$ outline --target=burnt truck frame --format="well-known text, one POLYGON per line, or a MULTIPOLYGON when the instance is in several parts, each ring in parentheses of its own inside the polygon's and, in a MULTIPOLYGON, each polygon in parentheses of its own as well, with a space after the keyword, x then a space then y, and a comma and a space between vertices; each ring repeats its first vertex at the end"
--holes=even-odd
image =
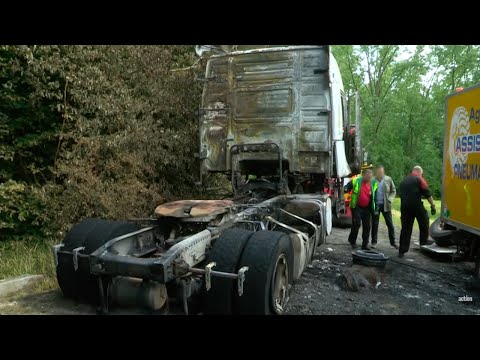
POLYGON ((301 275, 313 258, 316 248, 325 242, 332 229, 332 217, 343 200, 342 182, 337 180, 346 176, 362 165, 360 144, 350 130, 340 72, 328 46, 288 46, 228 52, 212 56, 208 59, 200 119, 200 148, 201 174, 208 172, 222 172, 231 180, 235 198, 231 200, 184 200, 157 206, 155 217, 122 222, 87 218, 72 228, 63 243, 53 247, 59 285, 66 297, 97 304, 100 313, 107 313, 111 305, 141 307, 161 314, 179 308, 183 313, 228 314, 280 314, 285 311, 291 286, 301 275), (338 184, 337 198, 323 191, 325 184, 338 184))

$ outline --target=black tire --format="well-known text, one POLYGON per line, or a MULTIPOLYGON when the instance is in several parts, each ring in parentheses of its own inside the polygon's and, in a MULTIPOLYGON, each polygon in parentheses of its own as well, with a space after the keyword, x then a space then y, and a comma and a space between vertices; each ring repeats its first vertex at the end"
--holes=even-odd
POLYGON ((381 268, 385 267, 388 257, 382 253, 372 250, 358 250, 352 253, 353 263, 368 266, 372 266, 381 268))
POLYGON ((84 246, 88 235, 99 223, 99 219, 88 218, 88 219, 83 220, 75 225, 66 235, 64 239, 63 244, 62 251, 71 251, 76 248, 84 246))
POLYGON ((241 314, 252 314, 267 315, 275 312, 271 303, 271 289, 276 263, 280 256, 285 256, 288 266, 288 282, 292 282, 293 266, 293 253, 292 244, 288 235, 282 232, 270 231, 260 231, 253 234, 245 248, 242 256, 240 266, 248 266, 249 270, 246 273, 246 278, 244 284, 244 291, 243 295, 239 297, 235 305, 237 311, 241 314))
POLYGON ((351 228, 352 226, 352 218, 343 214, 339 215, 341 216, 337 218, 335 214, 332 214, 332 222, 334 227, 341 228, 351 228))
MULTIPOLYGON (((76 272, 74 269, 72 256, 62 254, 58 254, 58 263, 56 269, 57 281, 61 290, 65 297, 74 299, 78 299, 80 294, 80 288, 83 287, 83 280, 84 276, 79 272, 79 268, 76 272)), ((85 219, 73 227, 66 235, 61 250, 70 252, 74 249, 83 246, 89 233, 93 230, 98 223, 98 219, 85 219)))
POLYGON ((135 224, 132 223, 116 221, 100 220, 94 230, 94 232, 90 233, 86 240, 85 244, 85 248, 84 252, 88 254, 92 253, 103 245, 110 240, 115 238, 138 230, 135 224))
MULTIPOLYGON (((80 251, 81 254, 90 254, 108 241, 121 235, 137 230, 136 226, 130 223, 109 221, 100 219, 86 219, 74 226, 64 239, 64 245, 61 250, 64 251, 71 251, 76 248, 84 246, 85 250, 80 251)), ((98 303, 98 287, 97 278, 89 273, 89 266, 88 261, 79 258, 79 266, 76 272, 73 265, 73 257, 69 254, 59 254, 58 259, 58 263, 56 271, 58 284, 64 295, 69 298, 90 303, 98 303)))
MULTIPOLYGON (((214 243, 212 248, 207 254, 207 264, 211 262, 216 262, 216 266, 212 270, 233 273, 237 273, 241 257, 246 244, 254 232, 249 230, 232 228, 225 231, 214 243)), ((209 291, 203 290, 203 313, 209 315, 228 315, 233 313, 233 302, 235 297, 238 297, 237 288, 237 282, 234 280, 212 276, 211 281, 211 287, 209 291)))
POLYGON ((441 219, 437 218, 431 225, 429 229, 430 235, 432 239, 433 239, 437 246, 442 247, 448 247, 453 245, 453 235, 456 230, 450 229, 445 229, 441 227, 441 219))

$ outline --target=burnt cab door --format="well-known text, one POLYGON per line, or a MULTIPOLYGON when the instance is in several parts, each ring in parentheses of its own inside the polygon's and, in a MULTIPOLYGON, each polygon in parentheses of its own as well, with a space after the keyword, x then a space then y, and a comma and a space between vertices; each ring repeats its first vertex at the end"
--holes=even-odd
MULTIPOLYGON (((239 52, 232 54, 230 61, 232 78, 232 93, 231 132, 228 145, 273 143, 277 145, 280 150, 280 154, 285 163, 292 165, 293 146, 295 142, 294 136, 298 129, 298 113, 295 102, 295 65, 298 57, 294 47, 279 47, 278 48, 260 49, 239 52)), ((278 164, 278 154, 272 153, 246 153, 241 155, 241 161, 245 164, 264 164, 263 170, 275 173, 278 169, 268 165, 278 164)), ((227 164, 230 169, 232 164, 227 164)), ((246 165, 247 169, 251 165, 246 165)))
POLYGON ((216 56, 209 59, 207 65, 201 104, 200 113, 199 133, 200 137, 200 148, 201 172, 225 172, 227 160, 226 145, 228 133, 230 112, 230 86, 228 78, 229 66, 227 56, 216 56))
POLYGON ((330 176, 332 165, 330 157, 332 149, 330 141, 331 123, 331 93, 329 81, 329 59, 330 55, 328 46, 319 46, 312 49, 306 49, 300 53, 301 61, 299 64, 297 86, 300 127, 298 134, 297 147, 297 167, 296 171, 303 173, 321 173, 330 176))
POLYGON ((290 172, 317 173, 330 173, 331 166, 329 156, 331 150, 329 122, 330 118, 329 65, 329 46, 288 46, 233 53, 230 60, 232 96, 231 126, 229 140, 232 144, 246 144, 272 142, 280 147, 283 161, 290 172))

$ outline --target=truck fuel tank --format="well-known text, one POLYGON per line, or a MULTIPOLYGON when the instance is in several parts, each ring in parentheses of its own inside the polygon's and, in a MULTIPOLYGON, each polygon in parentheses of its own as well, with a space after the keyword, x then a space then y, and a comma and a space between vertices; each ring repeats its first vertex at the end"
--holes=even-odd
POLYGON ((160 310, 165 304, 167 300, 167 292, 165 284, 163 284, 153 281, 148 281, 138 278, 118 276, 113 278, 109 286, 109 293, 112 304, 113 303, 120 306, 131 307, 142 307, 152 311, 160 310))

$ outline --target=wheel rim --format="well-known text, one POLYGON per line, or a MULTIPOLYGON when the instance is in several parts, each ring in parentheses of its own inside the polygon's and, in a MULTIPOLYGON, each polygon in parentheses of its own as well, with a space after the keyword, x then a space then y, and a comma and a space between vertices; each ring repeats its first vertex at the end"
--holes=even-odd
POLYGON ((273 311, 277 314, 284 313, 286 305, 288 301, 288 263, 285 254, 281 254, 277 259, 274 272, 272 284, 271 299, 271 303, 273 311))

